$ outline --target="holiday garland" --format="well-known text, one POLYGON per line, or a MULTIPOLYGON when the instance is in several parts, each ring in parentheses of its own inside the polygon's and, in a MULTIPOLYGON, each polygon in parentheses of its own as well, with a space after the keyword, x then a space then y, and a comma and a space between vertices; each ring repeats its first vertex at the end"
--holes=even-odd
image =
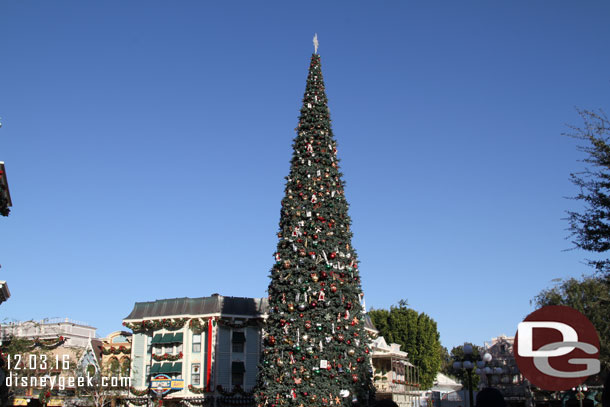
POLYGON ((213 391, 209 391, 204 388, 205 387, 199 388, 192 385, 188 385, 188 388, 192 393, 197 394, 213 393, 213 391))
POLYGON ((30 351, 36 348, 41 348, 47 350, 54 349, 59 346, 65 342, 65 339, 62 335, 56 338, 44 339, 37 338, 33 340, 27 340, 24 345, 26 350, 30 351))
POLYGON ((146 395, 149 391, 149 389, 147 388, 140 390, 139 390, 132 386, 132 387, 129 388, 130 393, 136 396, 142 396, 146 395))
POLYGON ((178 354, 174 355, 166 353, 162 354, 164 355, 159 355, 153 354, 152 357, 155 361, 174 361, 179 360, 183 358, 183 354, 184 353, 180 352, 178 354))
MULTIPOLYGON (((209 319, 199 318, 180 318, 176 319, 146 320, 139 322, 124 322, 123 325, 135 332, 164 329, 175 330, 183 328, 188 320, 188 327, 195 333, 200 333, 205 330, 209 319)), ((213 326, 219 325, 236 329, 250 326, 259 327, 264 323, 264 318, 252 318, 242 321, 237 321, 227 318, 215 318, 212 320, 213 326)))
POLYGON ((148 320, 144 320, 140 322, 123 322, 123 326, 128 328, 135 332, 139 332, 151 330, 157 330, 162 329, 175 330, 180 329, 184 327, 189 318, 178 318, 174 319, 148 320))
MULTIPOLYGON (((193 332, 198 334, 204 331, 208 322, 207 321, 209 320, 204 320, 200 318, 194 318, 189 321, 189 327, 193 332)), ((217 321, 213 320, 213 324, 215 325, 217 321)))
POLYGON ((256 327, 261 326, 264 322, 264 318, 251 318, 244 321, 234 321, 230 319, 226 318, 221 318, 217 321, 219 325, 229 327, 235 329, 244 328, 242 327, 252 326, 256 327))
POLYGON ((112 354, 117 355, 121 353, 125 354, 129 354, 131 353, 131 349, 122 345, 117 348, 113 347, 107 348, 102 348, 102 354, 107 355, 112 354))
POLYGON ((217 385, 217 390, 222 396, 229 397, 236 396, 234 395, 238 394, 244 397, 252 397, 254 394, 254 392, 248 392, 244 390, 243 389, 240 385, 235 385, 232 391, 226 391, 221 385, 217 385))

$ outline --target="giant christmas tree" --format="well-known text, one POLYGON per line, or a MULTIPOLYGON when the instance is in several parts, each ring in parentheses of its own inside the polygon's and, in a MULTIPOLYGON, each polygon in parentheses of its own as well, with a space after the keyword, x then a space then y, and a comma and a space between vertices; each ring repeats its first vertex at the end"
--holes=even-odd
POLYGON ((257 406, 349 406, 355 396, 365 405, 372 394, 368 340, 361 303, 362 295, 357 256, 351 244, 350 221, 342 176, 339 170, 336 145, 332 132, 319 55, 314 53, 311 59, 303 104, 293 145, 294 150, 281 209, 279 238, 269 289, 270 314, 267 321, 262 361, 256 394, 257 406))

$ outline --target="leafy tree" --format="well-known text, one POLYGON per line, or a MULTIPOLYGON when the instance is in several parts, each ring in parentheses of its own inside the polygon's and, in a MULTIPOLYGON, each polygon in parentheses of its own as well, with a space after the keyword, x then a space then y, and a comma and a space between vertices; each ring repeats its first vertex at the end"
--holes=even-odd
MULTIPOLYGON (((584 123, 583 127, 571 127, 573 132, 567 135, 587 142, 577 148, 588 156, 583 160, 588 166, 584 171, 570 174, 570 178, 573 184, 579 187, 580 191, 573 199, 580 201, 585 205, 582 211, 568 211, 572 242, 576 247, 591 252, 601 254, 603 258, 610 247, 610 121, 604 113, 585 110, 580 110, 579 113, 584 123)), ((606 258, 587 260, 590 265, 607 276, 610 276, 610 259, 606 258)))
POLYGON ((369 314, 373 323, 387 342, 400 344, 402 350, 407 352, 412 363, 419 367, 420 381, 423 388, 428 388, 432 386, 437 373, 441 369, 442 357, 442 348, 440 344, 440 335, 435 321, 425 313, 420 313, 408 307, 406 300, 400 300, 398 307, 393 306, 389 310, 371 310, 369 314))
POLYGON ((364 314, 360 301, 362 293, 356 252, 352 246, 348 204, 344 194, 344 183, 339 169, 335 139, 333 135, 319 54, 312 55, 297 132, 293 145, 293 154, 281 209, 279 239, 275 256, 276 262, 270 273, 269 298, 270 313, 267 320, 262 359, 255 396, 257 405, 270 407, 282 405, 305 406, 350 405, 355 394, 361 403, 366 404, 373 391, 367 333, 364 328, 364 314))
POLYGON ((610 317, 610 293, 607 285, 607 281, 599 277, 584 277, 579 280, 571 278, 551 288, 541 291, 532 301, 536 306, 540 307, 548 305, 563 305, 571 307, 583 313, 594 325, 598 333, 600 341, 600 360, 603 370, 610 371, 610 317))
MULTIPOLYGON (((453 369, 453 361, 465 361, 465 354, 463 349, 464 345, 460 345, 451 349, 449 362, 448 372, 458 380, 466 389, 468 385, 468 376, 465 369, 453 369)), ((473 390, 477 388, 480 378, 479 374, 475 374, 474 369, 476 369, 476 361, 479 360, 483 352, 483 349, 471 343, 470 344, 473 350, 471 358, 475 366, 471 375, 473 383, 472 382, 473 390)))

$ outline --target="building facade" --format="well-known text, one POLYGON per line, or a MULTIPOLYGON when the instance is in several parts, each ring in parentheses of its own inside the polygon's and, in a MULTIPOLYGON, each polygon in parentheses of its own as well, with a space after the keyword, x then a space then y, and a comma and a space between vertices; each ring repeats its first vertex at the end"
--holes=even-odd
POLYGON ((517 366, 513 351, 514 341, 515 337, 509 337, 505 335, 501 335, 485 343, 485 351, 492 355, 492 359, 491 364, 494 368, 489 368, 491 373, 483 375, 484 382, 491 386, 499 389, 503 394, 508 405, 513 406, 529 406, 533 405, 532 394, 529 383, 521 374, 517 366))
POLYGON ((1 324, 0 329, 1 350, 12 360, 5 362, 5 374, 12 379, 6 405, 37 407, 44 405, 51 407, 86 405, 88 399, 85 394, 80 394, 75 384, 69 384, 68 378, 82 375, 88 371, 96 372, 100 370, 101 341, 95 338, 96 328, 83 323, 66 318, 60 319, 49 319, 1 324), (45 381, 47 376, 55 378, 52 387, 45 381), (25 383, 17 379, 27 379, 25 383), (61 381, 68 384, 60 386, 61 381))
POLYGON ((101 339, 101 345, 100 349, 101 357, 101 363, 102 369, 106 370, 113 374, 119 374, 129 376, 131 367, 131 347, 132 335, 130 332, 122 331, 116 331, 101 339))
POLYGON ((4 323, 0 325, 0 340, 4 340, 12 337, 16 337, 42 341, 53 340, 61 336, 64 347, 86 348, 91 338, 96 338, 96 328, 85 323, 66 318, 54 318, 52 319, 45 319, 38 321, 31 321, 4 323))
POLYGON ((377 400, 388 399, 395 401, 401 407, 407 407, 418 406, 421 395, 419 383, 419 374, 417 368, 408 361, 408 353, 400 350, 401 345, 393 343, 387 344, 384 338, 380 336, 373 340, 370 346, 372 351, 371 357, 371 361, 373 368, 373 378, 376 390, 376 396, 377 400))
POLYGON ((253 403, 251 390, 255 386, 260 358, 262 329, 268 306, 267 299, 253 298, 226 297, 216 294, 209 297, 195 298, 179 298, 136 303, 133 310, 124 320, 124 325, 133 331, 131 342, 131 394, 128 400, 132 405, 142 405, 152 398, 159 398, 160 391, 148 391, 157 388, 161 379, 168 378, 174 387, 162 395, 164 405, 192 404, 235 405, 253 403))

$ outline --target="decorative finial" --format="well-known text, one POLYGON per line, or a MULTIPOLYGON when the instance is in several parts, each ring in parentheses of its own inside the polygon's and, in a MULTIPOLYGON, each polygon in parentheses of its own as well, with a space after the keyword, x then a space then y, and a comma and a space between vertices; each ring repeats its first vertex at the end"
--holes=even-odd
POLYGON ((317 51, 319 44, 317 37, 317 33, 316 32, 313 39, 314 49, 314 53, 318 54, 317 53, 317 51))

